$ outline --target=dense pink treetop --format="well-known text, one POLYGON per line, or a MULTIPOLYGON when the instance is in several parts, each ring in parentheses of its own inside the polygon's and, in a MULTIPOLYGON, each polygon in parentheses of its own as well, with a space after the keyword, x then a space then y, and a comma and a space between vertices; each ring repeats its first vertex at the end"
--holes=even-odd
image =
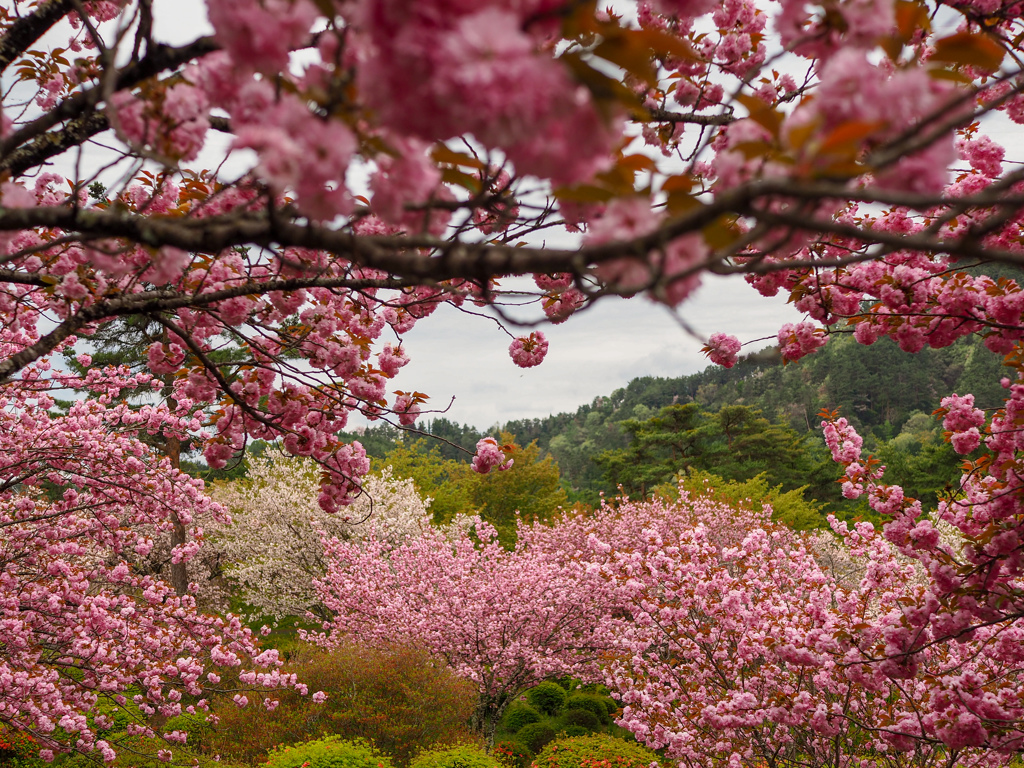
POLYGON ((494 528, 479 520, 473 529, 431 530, 400 543, 374 538, 361 542, 331 539, 326 542, 327 573, 315 583, 322 603, 331 614, 322 634, 309 636, 326 645, 352 640, 372 644, 414 643, 444 659, 455 672, 478 685, 479 699, 473 724, 491 739, 499 717, 516 694, 552 675, 593 673, 600 649, 593 642, 593 632, 610 611, 603 584, 581 559, 586 547, 579 524, 551 527, 519 525, 517 549, 509 551, 500 546, 494 528))
POLYGON ((933 644, 934 636, 912 626, 915 616, 938 603, 914 565, 867 523, 850 530, 834 522, 849 558, 859 563, 860 579, 843 583, 818 563, 799 535, 762 517, 683 494, 677 502, 621 503, 616 513, 623 526, 607 527, 590 538, 594 566, 610 581, 621 602, 618 617, 602 624, 613 649, 605 680, 624 704, 620 722, 644 742, 686 765, 834 765, 1002 765, 1022 744, 1019 627, 993 625, 955 643, 933 644))

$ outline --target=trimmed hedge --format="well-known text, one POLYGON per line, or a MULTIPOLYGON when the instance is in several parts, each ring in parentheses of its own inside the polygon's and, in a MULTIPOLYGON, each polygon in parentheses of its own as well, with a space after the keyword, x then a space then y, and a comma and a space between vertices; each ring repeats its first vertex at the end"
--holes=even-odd
POLYGON ((493 756, 487 754, 484 750, 477 746, 468 744, 451 747, 427 750, 418 754, 410 763, 410 768, 500 768, 500 762, 493 756))
POLYGON ((511 705, 506 712, 502 720, 502 725, 507 732, 511 733, 515 733, 528 724, 539 722, 542 718, 539 712, 534 708, 522 703, 517 702, 511 705))
POLYGON ((562 708, 566 699, 566 691, 555 682, 545 681, 526 692, 526 697, 530 704, 538 710, 548 715, 556 715, 562 708))
POLYGON ((549 726, 543 723, 533 723, 523 727, 516 735, 516 740, 528 748, 536 754, 542 750, 547 744, 555 739, 556 735, 555 731, 549 726))
POLYGON ((566 726, 576 726, 584 729, 589 732, 598 731, 601 726, 601 721, 597 715, 590 711, 582 709, 567 709, 562 715, 560 719, 560 723, 566 726))
POLYGON ((337 736, 328 736, 323 738, 288 746, 283 745, 271 750, 262 768, 302 768, 308 764, 307 768, 393 768, 390 758, 374 749, 365 740, 346 741, 337 736))
POLYGON ((591 768, 595 762, 608 761, 609 768, 645 768, 659 759, 655 753, 637 744, 628 742, 605 734, 594 734, 583 736, 557 739, 548 744, 536 757, 533 764, 537 768, 591 768))
POLYGON ((594 694, 575 694, 568 697, 564 704, 564 710, 570 711, 573 710, 590 712, 602 723, 610 723, 609 713, 602 696, 594 694))

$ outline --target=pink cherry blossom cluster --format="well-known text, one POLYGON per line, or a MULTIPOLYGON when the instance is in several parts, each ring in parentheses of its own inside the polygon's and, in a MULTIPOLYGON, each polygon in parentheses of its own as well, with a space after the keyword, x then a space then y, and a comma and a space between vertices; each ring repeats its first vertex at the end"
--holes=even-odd
POLYGON ((495 468, 501 471, 509 469, 513 465, 514 459, 506 457, 506 453, 494 438, 487 437, 478 441, 475 454, 471 463, 472 470, 481 474, 486 474, 495 468))
POLYGON ((981 442, 981 437, 979 429, 984 427, 986 421, 984 411, 974 407, 974 396, 970 394, 963 396, 953 395, 942 400, 941 407, 944 411, 943 426, 952 433, 950 437, 950 442, 958 453, 967 454, 977 449, 981 442))
POLYGON ((547 353, 549 344, 543 332, 535 331, 524 337, 519 337, 513 340, 509 347, 509 353, 514 363, 519 367, 526 368, 537 366, 542 362, 547 353))
POLYGON ((813 324, 808 322, 803 322, 798 324, 786 323, 778 333, 778 339, 780 351, 784 360, 795 361, 815 351, 827 342, 827 337, 824 332, 813 324))
POLYGON ((711 335, 707 345, 701 350, 708 356, 712 363, 728 368, 733 367, 737 362, 741 344, 737 338, 727 334, 718 332, 711 335))

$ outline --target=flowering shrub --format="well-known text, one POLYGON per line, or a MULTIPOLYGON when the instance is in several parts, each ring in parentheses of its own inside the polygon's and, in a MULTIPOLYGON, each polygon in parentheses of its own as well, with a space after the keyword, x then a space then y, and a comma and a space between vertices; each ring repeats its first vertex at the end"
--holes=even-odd
POLYGON ((42 768, 47 764, 38 757, 39 746, 36 740, 29 734, 9 727, 0 726, 0 765, 11 768, 42 768))
POLYGON ((512 740, 503 740, 497 742, 492 749, 492 753, 499 762, 505 768, 526 768, 530 763, 533 758, 534 753, 519 742, 512 740))
POLYGON ((535 757, 534 764, 535 768, 645 768, 658 760, 657 755, 645 747, 605 734, 590 735, 559 739, 551 742, 535 757))
POLYGON ((489 754, 485 750, 478 746, 470 744, 462 744, 451 747, 427 750, 420 753, 411 761, 409 768, 500 768, 500 764, 497 758, 489 754))
POLYGON ((282 746, 272 750, 264 764, 264 768, 391 768, 391 762, 388 757, 378 752, 365 741, 346 741, 337 736, 328 736, 323 738, 288 746, 282 746))

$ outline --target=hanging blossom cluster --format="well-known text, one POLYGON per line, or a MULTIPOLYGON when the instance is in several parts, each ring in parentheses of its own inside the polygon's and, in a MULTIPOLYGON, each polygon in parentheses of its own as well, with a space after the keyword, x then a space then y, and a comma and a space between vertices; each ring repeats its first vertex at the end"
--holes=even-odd
POLYGON ((549 344, 543 332, 537 331, 527 336, 514 339, 509 348, 510 357, 517 366, 524 368, 537 366, 542 362, 547 353, 549 344))

